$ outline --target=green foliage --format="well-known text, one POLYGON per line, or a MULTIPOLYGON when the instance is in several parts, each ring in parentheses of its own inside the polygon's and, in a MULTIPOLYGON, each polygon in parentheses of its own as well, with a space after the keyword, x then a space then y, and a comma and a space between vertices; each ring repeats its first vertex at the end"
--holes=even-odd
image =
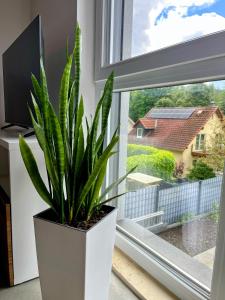
POLYGON ((165 180, 171 180, 175 167, 175 160, 174 156, 171 152, 163 150, 155 149, 157 148, 146 146, 129 144, 128 149, 127 170, 132 170, 136 165, 136 171, 146 174, 154 176, 159 177, 165 180))
POLYGON ((93 121, 90 125, 86 120, 86 129, 84 129, 84 105, 82 95, 79 100, 80 70, 80 30, 78 25, 76 29, 74 51, 69 55, 67 52, 67 62, 61 80, 59 96, 59 116, 56 115, 49 98, 46 75, 43 64, 41 59, 41 79, 39 83, 33 74, 32 79, 35 95, 32 95, 34 110, 34 116, 31 111, 32 122, 37 139, 44 154, 49 186, 46 186, 39 172, 35 158, 24 138, 20 137, 20 149, 26 167, 32 181, 37 191, 42 198, 54 211, 62 224, 66 223, 73 224, 78 222, 90 220, 101 207, 105 203, 119 196, 104 200, 109 192, 126 178, 127 174, 109 186, 105 191, 101 193, 102 186, 106 172, 108 160, 115 154, 114 149, 119 139, 116 131, 108 145, 104 148, 104 140, 112 98, 114 76, 111 74, 106 82, 103 94, 97 106, 93 121), (75 71, 71 68, 75 65, 75 71), (101 128, 100 134, 99 127, 101 128))
POLYGON ((169 92, 169 88, 158 88, 156 89, 149 89, 133 91, 131 92, 130 101, 129 114, 130 118, 134 121, 136 121, 140 118, 145 116, 145 115, 151 108, 155 106, 156 102, 162 97, 166 96, 169 92))
POLYGON ((184 224, 193 219, 194 217, 193 213, 188 212, 186 213, 185 213, 181 216, 180 221, 181 224, 184 224))
POLYGON ((213 169, 203 162, 199 160, 196 163, 190 171, 188 175, 187 174, 188 179, 193 180, 203 180, 215 177, 215 173, 214 173, 213 169))
POLYGON ((214 128, 212 128, 212 132, 207 138, 207 142, 205 151, 206 153, 205 157, 204 157, 200 159, 214 170, 214 172, 223 172, 224 167, 225 153, 225 131, 222 123, 221 126, 214 126, 214 128))
POLYGON ((219 204, 215 202, 214 204, 213 202, 212 211, 210 215, 210 217, 214 222, 218 223, 219 221, 220 208, 219 204))
POLYGON ((151 154, 155 153, 160 150, 153 147, 149 146, 134 144, 128 144, 127 151, 127 156, 129 157, 134 155, 145 154, 151 155, 151 154))
POLYGON ((158 107, 174 107, 176 106, 176 102, 172 100, 169 98, 164 97, 160 99, 156 102, 155 106, 158 107))
POLYGON ((131 92, 130 105, 130 109, 129 114, 132 120, 136 121, 140 118, 143 118, 150 109, 154 107, 186 107, 207 106, 211 105, 213 101, 214 104, 220 107, 223 112, 225 112, 225 91, 220 89, 216 89, 213 84, 194 84, 192 85, 177 86, 173 87, 157 88, 140 90, 131 92))

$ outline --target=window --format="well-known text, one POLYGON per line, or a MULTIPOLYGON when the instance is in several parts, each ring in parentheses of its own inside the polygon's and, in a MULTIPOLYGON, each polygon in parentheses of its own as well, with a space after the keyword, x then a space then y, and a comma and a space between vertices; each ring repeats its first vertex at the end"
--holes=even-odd
MULTIPOLYGON (((121 6, 121 12, 123 16, 123 20, 119 26, 121 26, 121 32, 127 31, 125 36, 126 44, 126 58, 134 57, 140 55, 151 52, 180 43, 181 43, 223 30, 225 29, 225 12, 223 6, 224 5, 223 0, 213 1, 209 0, 201 1, 179 1, 175 0, 165 1, 133 0, 124 1, 124 7, 121 6)), ((118 36, 111 22, 112 39, 112 43, 117 43, 118 36)), ((110 2, 113 7, 118 0, 115 0, 110 2)), ((116 57, 111 57, 113 63, 116 61, 116 57)), ((118 22, 113 25, 118 27, 118 22)))
POLYGON ((137 138, 142 138, 143 136, 143 128, 137 128, 137 138))
MULTIPOLYGON (((156 245, 160 235, 157 231, 157 226, 165 225, 164 219, 167 211, 176 214, 180 209, 180 215, 176 221, 180 221, 182 227, 181 232, 186 232, 187 240, 190 232, 197 248, 203 246, 197 232, 201 227, 195 218, 200 216, 196 213, 202 209, 202 201, 198 202, 196 195, 204 196, 209 184, 203 187, 204 193, 199 193, 202 187, 198 180, 193 182, 196 189, 192 198, 196 205, 190 206, 182 197, 193 195, 186 191, 178 191, 181 184, 183 189, 190 185, 180 174, 185 171, 183 164, 175 165, 176 169, 171 172, 173 177, 177 176, 178 188, 174 182, 165 183, 160 193, 168 200, 170 196, 169 188, 176 189, 176 197, 181 197, 179 208, 175 205, 168 206, 167 201, 163 206, 157 193, 152 195, 154 202, 152 206, 152 211, 144 211, 150 198, 148 193, 152 190, 152 181, 160 180, 161 175, 165 172, 155 174, 148 172, 150 164, 152 172, 155 167, 146 152, 146 135, 153 139, 159 131, 161 124, 158 112, 171 115, 171 111, 160 109, 165 108, 175 109, 182 107, 181 94, 192 86, 195 100, 202 101, 194 106, 185 103, 186 111, 182 116, 189 114, 192 107, 204 107, 205 96, 203 91, 208 87, 214 86, 216 91, 222 92, 217 104, 221 108, 224 104, 224 99, 225 59, 225 31, 205 36, 208 32, 202 32, 195 39, 191 36, 184 39, 181 44, 172 45, 174 41, 165 45, 160 45, 156 51, 148 50, 134 54, 131 45, 135 45, 135 40, 130 25, 135 15, 130 9, 135 7, 135 3, 142 8, 151 2, 146 0, 133 1, 119 0, 115 1, 105 0, 97 0, 95 78, 97 85, 97 94, 101 93, 104 81, 112 70, 115 74, 114 100, 110 123, 110 128, 112 132, 120 123, 120 141, 118 159, 110 164, 109 170, 108 183, 119 176, 124 175, 129 159, 129 164, 136 163, 144 156, 148 162, 143 164, 143 168, 138 170, 128 178, 126 184, 121 184, 116 192, 121 193, 127 190, 128 194, 118 201, 118 222, 117 245, 143 267, 175 293, 182 299, 210 299, 210 293, 212 300, 223 300, 223 291, 225 276, 225 270, 222 266, 225 262, 225 240, 223 228, 225 224, 225 201, 204 206, 218 223, 218 237, 216 247, 214 271, 206 266, 210 272, 203 272, 198 267, 198 275, 194 274, 194 266, 185 269, 186 264, 182 259, 181 249, 170 243, 169 249, 173 247, 178 248, 173 254, 173 259, 165 254, 166 244, 158 249, 156 245), (159 100, 155 117, 157 120, 142 139, 137 139, 137 135, 129 137, 128 115, 135 122, 129 111, 133 104, 133 112, 141 111, 139 103, 145 101, 147 96, 148 101, 144 104, 148 110, 149 98, 159 100), (143 143, 142 148, 131 160, 128 154, 137 149, 132 146, 128 148, 128 138, 143 143), (137 214, 133 217, 125 218, 127 208, 137 214), (137 197, 141 193, 142 205, 138 205, 137 197), (155 232, 149 230, 156 223, 155 232), (173 89, 176 90, 176 102, 174 98, 173 89), (150 238, 146 243, 146 236, 150 238), (129 196, 130 200, 125 199, 129 196)), ((184 162, 185 150, 182 158, 180 151, 173 150, 178 162, 184 162)), ((177 140, 182 141, 183 136, 181 131, 171 142, 171 147, 177 144, 177 140)), ((206 2, 200 1, 205 4, 204 9, 214 9, 218 15, 218 8, 210 6, 214 1, 206 2)), ((210 99, 206 106, 213 107, 214 91, 210 91, 210 99)), ((160 160, 163 149, 153 144, 158 150, 154 154, 160 160)), ((225 156, 218 160, 220 171, 225 156)), ((188 248, 188 241, 182 238, 183 246, 188 248)), ((199 5, 194 2, 193 16, 199 5)), ((190 158, 192 164, 194 158, 198 161, 202 158, 197 156, 190 158)), ((164 136, 170 130, 167 122, 164 136)), ((221 176, 223 172, 213 171, 217 175, 221 176)), ((219 180, 222 187, 222 177, 213 180, 219 180)), ((141 17, 134 22, 142 22, 141 17)), ((220 195, 213 199, 219 201, 220 195)), ((173 232, 172 222, 169 229, 173 232)), ((219 185, 214 191, 220 191, 219 185)), ((190 139, 190 144, 197 132, 190 139)), ((208 227, 216 229, 217 225, 208 227)), ((168 37, 172 35, 165 31, 168 37)), ((142 118, 147 112, 142 112, 142 118)), ((195 259, 189 257, 188 261, 195 259)), ((191 126, 186 126, 187 131, 191 126)), ((213 29, 211 33, 218 31, 213 29)), ((154 149, 147 150, 154 152, 154 149)), ((177 129, 178 125, 173 128, 177 129)))
POLYGON ((203 151, 205 146, 205 134, 198 134, 196 137, 196 139, 195 150, 199 150, 203 151))
MULTIPOLYGON (((144 124, 149 127, 153 124, 150 135, 148 132, 142 140, 132 130, 122 134, 123 146, 120 152, 126 162, 126 172, 136 166, 136 170, 129 175, 126 181, 126 189, 127 193, 124 198, 124 216, 128 221, 119 222, 120 226, 141 240, 144 244, 150 246, 177 268, 186 273, 186 277, 199 284, 205 292, 210 291, 216 246, 217 230, 219 218, 223 167, 225 152, 221 152, 214 130, 215 126, 221 133, 221 141, 225 142, 225 132, 223 127, 224 111, 223 105, 220 100, 225 88, 218 88, 219 85, 224 86, 225 81, 158 88, 144 89, 130 91, 127 101, 121 92, 121 105, 128 105, 127 116, 122 112, 120 122, 128 122, 133 119, 134 124, 140 120, 144 124), (198 131, 200 126, 208 133, 208 142, 206 150, 211 154, 207 157, 199 156, 193 160, 192 138, 198 131), (213 93, 215 105, 211 107, 211 97, 213 93), (157 126, 153 125, 157 119, 157 126), (206 165, 201 166, 200 161, 206 165), (204 102, 198 103, 203 100, 204 94, 204 102)), ((204 148, 205 134, 197 134, 196 140, 199 150, 204 148)))

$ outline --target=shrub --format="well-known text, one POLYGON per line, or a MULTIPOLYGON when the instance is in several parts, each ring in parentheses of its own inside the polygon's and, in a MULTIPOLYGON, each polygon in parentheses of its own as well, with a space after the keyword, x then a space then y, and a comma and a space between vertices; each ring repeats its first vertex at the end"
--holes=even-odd
POLYGON ((128 144, 128 148, 127 155, 128 157, 141 154, 145 154, 149 155, 155 153, 160 150, 153 147, 149 146, 133 144, 128 144))
MULTIPOLYGON (((175 160, 174 156, 171 152, 157 149, 153 147, 148 147, 153 149, 153 152, 149 154, 143 154, 135 155, 128 157, 127 164, 127 169, 130 170, 134 167, 137 166, 136 171, 139 172, 150 175, 159 177, 165 180, 167 180, 171 179, 174 171, 175 165, 175 160)), ((145 146, 146 148, 149 146, 145 146)))
POLYGON ((210 217, 214 222, 218 223, 219 221, 220 207, 218 203, 214 202, 212 206, 212 211, 210 215, 210 217))
POLYGON ((215 177, 215 173, 214 173, 213 169, 203 162, 201 161, 197 161, 193 168, 191 169, 189 174, 187 175, 188 179, 195 180, 202 180, 211 178, 215 177))
POLYGON ((193 213, 189 212, 185 213, 181 216, 180 221, 181 224, 184 224, 192 220, 194 217, 193 213))

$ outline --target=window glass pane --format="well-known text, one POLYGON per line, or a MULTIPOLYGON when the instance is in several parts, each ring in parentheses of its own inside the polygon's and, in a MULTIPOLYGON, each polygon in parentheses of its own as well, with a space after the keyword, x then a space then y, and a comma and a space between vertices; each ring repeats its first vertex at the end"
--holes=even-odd
POLYGON ((198 150, 199 148, 199 144, 200 138, 199 133, 196 137, 196 144, 195 149, 198 150))
POLYGON ((137 138, 142 138, 143 134, 143 128, 137 128, 137 138))
POLYGON ((144 238, 144 242, 184 271, 210 289, 216 243, 217 227, 219 219, 220 200, 225 152, 225 134, 224 123, 225 101, 225 81, 218 82, 139 90, 124 93, 129 95, 127 103, 123 103, 123 93, 121 97, 121 105, 129 105, 129 116, 121 115, 121 122, 126 122, 127 134, 122 137, 123 145, 120 150, 120 154, 124 159, 124 164, 127 171, 136 166, 136 170, 129 175, 126 181, 125 205, 123 207, 123 216, 125 221, 126 230, 130 230, 133 235, 144 230, 145 234, 141 234, 136 238, 144 238), (142 138, 138 138, 140 126, 143 130, 142 138), (134 225, 140 229, 135 230, 134 225))
MULTIPOLYGON (((224 0, 155 0, 151 1, 147 0, 124 0, 125 6, 123 22, 123 43, 122 47, 125 51, 124 57, 117 57, 117 61, 121 59, 132 57, 154 51, 166 47, 187 41, 220 31, 225 29, 225 9, 224 0)), ((121 29, 118 30, 120 31, 114 30, 112 34, 114 35, 112 41, 116 40, 121 29)))

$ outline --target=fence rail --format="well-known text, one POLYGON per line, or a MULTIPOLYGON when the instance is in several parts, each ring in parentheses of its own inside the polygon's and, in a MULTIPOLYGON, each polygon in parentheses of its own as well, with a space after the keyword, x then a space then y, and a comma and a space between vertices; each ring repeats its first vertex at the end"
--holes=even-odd
POLYGON ((161 190, 159 190, 158 186, 152 186, 135 191, 127 193, 125 197, 125 217, 133 219, 159 211, 164 211, 163 222, 167 224, 172 224, 181 221, 185 217, 189 217, 211 212, 214 206, 220 203, 220 199, 222 183, 222 176, 218 176, 214 178, 191 183, 187 183, 161 190))

